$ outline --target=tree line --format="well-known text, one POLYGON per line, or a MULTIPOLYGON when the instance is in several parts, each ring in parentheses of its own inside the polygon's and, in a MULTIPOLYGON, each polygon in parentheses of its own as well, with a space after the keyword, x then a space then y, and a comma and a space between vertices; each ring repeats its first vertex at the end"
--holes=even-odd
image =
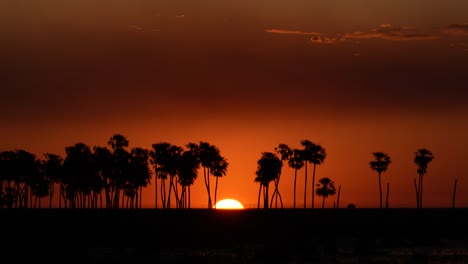
POLYGON ((0 152, 0 207, 17 208, 35 208, 42 207, 41 200, 48 197, 48 208, 53 206, 54 195, 58 195, 58 208, 142 208, 142 190, 149 185, 154 174, 155 177, 155 208, 190 208, 190 188, 197 178, 199 169, 202 169, 208 200, 207 207, 211 208, 216 204, 218 184, 218 179, 226 174, 229 163, 226 158, 222 156, 219 149, 210 143, 201 141, 197 143, 191 142, 182 147, 166 142, 153 143, 150 150, 140 147, 129 148, 129 141, 124 135, 114 134, 108 141, 106 146, 97 146, 91 147, 81 142, 65 147, 65 157, 52 153, 46 153, 42 159, 37 158, 34 154, 22 149, 0 152), (210 176, 215 178, 213 194, 210 176), (54 190, 57 185, 59 190, 54 190))
MULTIPOLYGON (((293 208, 296 208, 296 187, 298 170, 304 169, 303 207, 307 208, 308 169, 308 165, 312 165, 312 181, 311 186, 312 190, 311 205, 313 209, 315 205, 315 195, 322 197, 322 209, 325 204, 325 199, 338 193, 337 200, 332 207, 339 207, 339 197, 341 190, 341 185, 336 189, 334 181, 328 177, 321 177, 316 184, 315 181, 317 166, 323 164, 327 156, 326 149, 321 145, 308 140, 300 140, 301 148, 291 148, 286 144, 282 143, 269 152, 262 152, 260 158, 257 162, 257 167, 255 180, 259 185, 257 207, 260 208, 261 204, 261 200, 263 200, 263 208, 269 208, 273 207, 278 208, 278 200, 280 208, 283 208, 282 198, 279 189, 282 168, 285 163, 294 170, 293 208), (270 198, 269 191, 269 186, 271 182, 275 183, 273 193, 270 198)), ((417 167, 418 180, 414 179, 414 183, 416 195, 416 208, 423 208, 423 177, 427 173, 428 165, 434 158, 433 153, 427 149, 421 148, 414 153, 414 162, 417 167)), ((369 162, 370 169, 378 173, 379 201, 380 208, 383 208, 383 196, 381 179, 381 175, 387 170, 391 160, 390 156, 384 152, 371 152, 374 159, 369 162)), ((390 186, 387 182, 385 209, 389 206, 388 201, 390 186)), ((456 179, 453 194, 453 208, 455 205, 456 179)), ((354 207, 354 204, 350 204, 349 207, 354 207)))
MULTIPOLYGON (((159 142, 152 144, 150 149, 139 147, 129 148, 129 141, 124 135, 114 134, 108 141, 106 146, 97 146, 91 147, 81 142, 65 147, 65 157, 52 153, 46 153, 42 159, 25 150, 12 150, 0 152, 0 207, 17 208, 33 208, 42 207, 41 201, 48 196, 48 207, 52 208, 54 200, 58 199, 58 208, 142 208, 142 190, 148 186, 154 176, 155 208, 191 208, 191 187, 197 178, 199 173, 203 173, 203 180, 207 196, 207 208, 214 208, 217 200, 219 178, 226 175, 229 164, 226 158, 222 156, 218 147, 207 142, 190 142, 184 146, 179 146, 166 142, 159 142)), ((326 149, 320 144, 307 140, 300 140, 301 148, 292 148, 282 142, 271 151, 262 152, 257 164, 254 182, 259 184, 257 207, 270 208, 283 208, 283 199, 279 189, 282 169, 285 164, 294 170, 293 208, 296 208, 297 186, 298 171, 304 170, 303 208, 307 208, 307 199, 308 177, 311 173, 311 186, 312 190, 310 209, 315 207, 315 195, 322 197, 322 208, 325 207, 325 199, 338 193, 334 207, 339 207, 340 185, 336 189, 334 180, 328 177, 321 177, 316 183, 316 174, 318 166, 323 164, 327 156, 326 149), (270 185, 273 181, 274 190, 270 193, 270 185)), ((429 164, 434 158, 432 152, 423 148, 415 151, 414 162, 417 166, 418 177, 414 179, 417 209, 423 207, 423 179, 429 164)), ((379 206, 383 208, 383 196, 381 176, 388 168, 391 163, 391 157, 386 152, 371 152, 373 159, 369 163, 370 168, 378 174, 379 206)), ((385 207, 388 208, 389 186, 387 182, 385 207)), ((453 192, 453 206, 455 206, 456 180, 453 192)))

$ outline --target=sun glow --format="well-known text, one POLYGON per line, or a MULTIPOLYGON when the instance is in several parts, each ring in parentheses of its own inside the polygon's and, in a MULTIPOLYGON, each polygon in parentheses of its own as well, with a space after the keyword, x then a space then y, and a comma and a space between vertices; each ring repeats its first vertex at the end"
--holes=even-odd
POLYGON ((244 209, 244 206, 238 201, 234 199, 224 199, 219 201, 218 201, 214 207, 214 208, 219 209, 244 209))

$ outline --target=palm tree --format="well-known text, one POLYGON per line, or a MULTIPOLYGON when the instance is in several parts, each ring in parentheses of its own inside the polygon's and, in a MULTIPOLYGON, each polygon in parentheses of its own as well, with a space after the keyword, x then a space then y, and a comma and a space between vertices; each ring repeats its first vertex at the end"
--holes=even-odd
POLYGON ((322 208, 324 208, 325 200, 328 196, 333 195, 336 193, 336 189, 334 183, 330 178, 326 177, 319 179, 317 186, 316 193, 316 194, 323 197, 322 204, 322 208))
POLYGON ((112 195, 114 186, 113 179, 114 160, 112 152, 106 147, 94 146, 93 151, 92 157, 95 169, 95 173, 97 174, 100 179, 103 190, 104 188, 105 202, 105 208, 112 208, 112 195))
POLYGON ((414 161, 417 166, 417 171, 419 179, 418 181, 419 183, 417 186, 416 191, 418 199, 418 208, 422 208, 423 186, 423 177, 427 172, 428 163, 430 163, 434 158, 434 156, 432 152, 424 148, 420 149, 419 149, 415 152, 415 156, 414 161))
MULTIPOLYGON (((304 153, 303 157, 305 162, 306 162, 306 183, 307 181, 307 162, 309 162, 313 164, 312 184, 312 208, 314 208, 314 202, 315 194, 314 190, 315 184, 316 166, 322 164, 323 164, 324 161, 326 157, 326 150, 319 144, 314 143, 308 140, 303 140, 301 143, 302 146, 304 146, 304 153)), ((304 196, 304 200, 306 200, 305 194, 304 196)))
MULTIPOLYGON (((128 175, 126 173, 128 170, 130 154, 127 148, 129 146, 129 142, 127 138, 120 134, 114 134, 108 141, 108 145, 112 147, 113 152, 114 164, 112 176, 112 181, 114 186, 113 207, 118 209, 121 196, 120 195, 124 188, 125 183, 127 180, 128 175)), ((122 208, 124 205, 124 195, 122 195, 122 208)))
POLYGON ((188 144, 189 148, 196 151, 198 158, 203 169, 205 187, 207 192, 208 200, 208 208, 211 209, 213 208, 213 204, 211 195, 210 174, 211 176, 214 169, 214 167, 217 162, 221 161, 220 157, 220 153, 219 149, 215 146, 207 142, 200 141, 199 144, 191 143, 188 144))
MULTIPOLYGON (((288 161, 292 153, 292 151, 287 144, 280 144, 275 148, 275 152, 280 155, 280 158, 282 162, 288 161)), ((278 196, 281 204, 281 208, 283 208, 283 204, 281 195, 279 191, 279 184, 281 176, 281 172, 280 170, 280 174, 274 181, 275 188, 270 202, 270 207, 272 207, 273 201, 275 198, 275 206, 277 209, 278 196)))
POLYGON ((160 192, 162 203, 162 207, 165 208, 166 206, 166 193, 165 182, 168 174, 166 166, 169 159, 169 149, 171 144, 167 142, 161 142, 152 144, 152 149, 150 153, 151 158, 150 162, 153 166, 155 174, 155 208, 158 208, 158 178, 161 182, 161 194, 160 192))
POLYGON ((180 161, 183 150, 183 148, 179 146, 175 145, 171 145, 168 150, 166 160, 164 164, 164 171, 169 177, 169 188, 167 197, 167 201, 166 208, 171 208, 171 196, 172 190, 175 200, 176 207, 180 206, 179 205, 179 199, 177 187, 178 181, 177 176, 178 178, 178 169, 180 166, 180 161))
POLYGON ((382 208, 382 193, 381 178, 381 174, 387 170, 388 166, 391 162, 390 156, 387 154, 383 152, 372 152, 373 157, 374 155, 374 160, 373 160, 369 162, 370 168, 378 173, 379 194, 380 202, 380 208, 382 208))
POLYGON ((311 162, 312 156, 311 151, 313 143, 311 141, 307 140, 303 140, 302 139, 301 144, 303 147, 301 154, 302 152, 302 158, 304 162, 305 173, 304 184, 304 210, 306 207, 307 188, 308 168, 308 163, 311 162))
MULTIPOLYGON (((59 184, 62 178, 63 172, 63 159, 60 155, 49 153, 45 153, 45 159, 42 163, 43 172, 48 180, 49 186, 49 208, 52 208, 52 201, 55 189, 55 184, 59 184)), ((62 195, 59 193, 59 197, 62 195)))
POLYGON ((293 207, 296 208, 296 187, 297 171, 301 169, 304 165, 304 161, 302 155, 302 150, 296 149, 295 148, 292 152, 292 154, 288 161, 289 166, 294 169, 294 200, 293 207))
POLYGON ((131 150, 130 154, 129 169, 128 174, 132 177, 128 177, 126 184, 126 189, 129 194, 128 201, 131 201, 131 208, 141 208, 142 198, 142 189, 146 187, 150 183, 152 174, 149 168, 149 151, 146 149, 140 147, 136 147, 131 150))
POLYGON ((225 158, 219 155, 213 164, 212 171, 211 169, 211 173, 215 178, 215 184, 214 199, 214 203, 216 207, 217 198, 218 182, 218 180, 219 178, 226 175, 227 169, 229 164, 225 158))
POLYGON ((196 153, 190 150, 186 150, 181 154, 180 164, 178 168, 178 177, 179 183, 182 187, 180 203, 179 208, 190 208, 190 187, 196 179, 198 175, 198 169, 200 165, 196 153))
POLYGON ((80 142, 72 146, 65 147, 66 155, 63 166, 64 170, 63 181, 62 180, 64 191, 65 207, 69 205, 73 208, 84 206, 83 205, 84 200, 83 193, 87 187, 87 183, 90 176, 94 170, 94 165, 92 157, 92 153, 89 146, 84 143, 80 142))
POLYGON ((268 194, 269 184, 271 181, 276 179, 280 174, 282 166, 282 162, 280 158, 276 154, 272 152, 263 152, 261 158, 257 162, 257 166, 255 182, 260 182, 259 196, 258 207, 260 206, 260 198, 261 190, 263 189, 264 208, 267 209, 269 200, 268 194))

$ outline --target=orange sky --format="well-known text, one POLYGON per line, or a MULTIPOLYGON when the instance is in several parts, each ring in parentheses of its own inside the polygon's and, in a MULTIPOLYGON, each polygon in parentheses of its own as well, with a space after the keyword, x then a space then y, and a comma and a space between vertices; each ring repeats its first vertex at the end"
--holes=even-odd
MULTIPOLYGON (((467 155, 468 115, 467 99, 468 35, 468 2, 424 0, 396 1, 278 1, 245 3, 233 1, 119 1, 46 1, 5 1, 0 4, 0 31, 3 40, 0 44, 0 126, 0 151, 23 148, 41 157, 46 152, 64 153, 65 147, 81 141, 91 146, 105 144, 111 135, 122 132, 130 141, 130 146, 150 147, 152 143, 167 141, 181 146, 189 142, 203 140, 218 146, 230 164, 227 175, 220 180, 219 198, 236 198, 248 207, 256 207, 258 186, 254 182, 256 163, 262 151, 272 151, 280 142, 300 148, 300 140, 307 139, 320 143, 329 155, 317 171, 317 178, 328 176, 342 187, 340 205, 354 203, 359 207, 378 207, 377 174, 369 169, 372 151, 387 151, 393 161, 383 179, 390 182, 390 207, 411 207, 415 205, 413 178, 417 176, 413 155, 418 148, 427 148, 435 154, 424 183, 425 206, 451 206, 451 193, 454 179, 458 178, 457 205, 468 206, 468 170, 463 162, 467 155)), ((292 204, 292 170, 285 166, 279 189, 287 206, 292 204)), ((206 207, 203 182, 200 177, 192 190, 192 207, 206 207)), ((153 187, 145 190, 145 207, 154 207, 153 187)), ((303 190, 303 170, 298 173, 298 190, 303 190)), ((332 206, 334 198, 330 198, 325 206, 332 206)), ((299 192, 298 203, 303 200, 299 192)))

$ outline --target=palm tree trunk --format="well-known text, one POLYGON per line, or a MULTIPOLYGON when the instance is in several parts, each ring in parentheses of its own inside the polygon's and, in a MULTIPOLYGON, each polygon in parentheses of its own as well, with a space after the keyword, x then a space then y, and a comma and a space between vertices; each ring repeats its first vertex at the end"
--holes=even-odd
POLYGON ((387 188, 386 197, 385 208, 388 208, 389 206, 389 200, 388 202, 389 194, 389 183, 387 183, 387 188))
POLYGON ((262 186, 261 182, 259 185, 258 201, 257 209, 258 208, 259 210, 260 206, 260 201, 262 186))
POLYGON ((161 187, 160 185, 161 191, 161 198, 162 208, 165 209, 166 207, 166 199, 167 201, 166 189, 165 185, 166 179, 161 179, 161 187))
POLYGON ((216 177, 215 184, 214 200, 214 205, 216 209, 217 196, 218 182, 218 178, 220 177, 216 177))
POLYGON ((379 172, 378 175, 379 190, 379 194, 380 208, 382 208, 382 194, 381 179, 381 172, 379 172))
POLYGON ((269 190, 269 184, 265 186, 264 189, 264 208, 267 209, 268 209, 268 198, 269 194, 268 196, 269 190))
POLYGON ((191 208, 191 194, 190 189, 191 191, 190 186, 189 184, 188 189, 188 208, 191 208))
POLYGON ((294 199, 293 207, 295 210, 296 206, 296 187, 297 173, 297 169, 295 169, 294 182, 294 197, 293 201, 294 199))
POLYGON ((306 207, 306 202, 307 186, 307 162, 306 160, 305 167, 305 177, 304 192, 304 210, 306 207))
POLYGON ((157 210, 158 206, 158 184, 157 169, 155 169, 155 178, 154 176, 155 180, 155 207, 157 210))
POLYGON ((423 208, 423 174, 421 174, 420 190, 420 198, 419 203, 420 201, 420 208, 423 208))
POLYGON ((323 196, 322 204, 322 208, 324 208, 325 198, 325 196, 323 196))
POLYGON ((277 194, 278 188, 277 190, 278 182, 277 184, 278 180, 276 179, 274 180, 275 188, 271 198, 270 204, 270 208, 273 208, 273 200, 275 200, 276 198, 276 207, 277 209, 277 194))
POLYGON ((337 195, 336 208, 339 208, 340 194, 341 189, 341 185, 339 185, 338 191, 337 195))
POLYGON ((314 208, 314 204, 315 192, 315 176, 316 168, 316 164, 314 164, 313 169, 312 187, 312 204, 311 208, 314 208))
POLYGON ((417 208, 419 208, 419 192, 418 188, 415 177, 414 179, 414 183, 416 195, 416 198, 417 208))

